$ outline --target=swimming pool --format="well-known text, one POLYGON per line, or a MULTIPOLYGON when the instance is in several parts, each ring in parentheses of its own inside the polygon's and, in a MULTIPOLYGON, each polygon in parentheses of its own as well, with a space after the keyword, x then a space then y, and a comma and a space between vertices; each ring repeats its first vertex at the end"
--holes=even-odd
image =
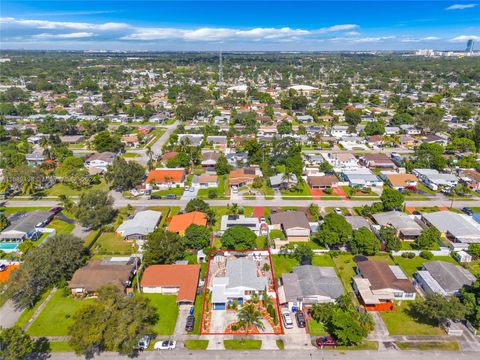
POLYGON ((11 252, 16 251, 17 247, 18 247, 19 243, 0 243, 0 250, 1 250, 7 253, 11 252))

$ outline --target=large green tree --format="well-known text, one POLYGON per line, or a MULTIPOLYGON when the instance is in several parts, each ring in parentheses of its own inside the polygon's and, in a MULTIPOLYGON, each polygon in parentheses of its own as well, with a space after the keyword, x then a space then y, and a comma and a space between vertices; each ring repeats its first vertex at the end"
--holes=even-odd
POLYGON ((350 243, 350 247, 353 253, 360 253, 366 255, 375 255, 380 249, 380 243, 378 239, 374 233, 365 227, 362 227, 354 232, 352 241, 350 243))
POLYGON ((247 250, 256 248, 256 236, 254 232, 248 228, 237 225, 230 228, 225 231, 221 239, 222 247, 226 249, 233 250, 247 250))
POLYGON ((416 316, 435 323, 438 324, 441 319, 464 320, 468 311, 466 306, 460 302, 459 298, 454 296, 444 296, 440 294, 435 293, 426 295, 425 300, 420 300, 415 302, 410 305, 411 310, 416 316))
POLYGON ((171 264, 184 257, 185 245, 181 238, 178 234, 166 231, 162 229, 159 229, 148 235, 147 240, 144 245, 144 260, 145 264, 171 264))
POLYGON ((122 191, 129 190, 142 183, 143 179, 145 175, 145 170, 142 165, 136 162, 132 161, 127 161, 121 157, 116 157, 113 161, 112 165, 108 169, 107 175, 106 176, 110 183, 113 188, 122 191))
POLYGON ((109 132, 105 131, 97 134, 93 141, 93 148, 99 152, 114 152, 114 153, 118 152, 124 148, 124 146, 121 142, 119 138, 115 136, 111 136, 109 132))
POLYGON ((423 230, 422 231, 420 235, 415 240, 412 245, 415 249, 427 250, 431 250, 435 248, 436 245, 440 239, 441 236, 440 231, 433 227, 430 227, 423 230))
POLYGON ((404 197, 402 193, 401 193, 397 190, 387 187, 385 187, 380 198, 382 202, 384 210, 387 211, 394 210, 398 210, 402 208, 403 206, 404 201, 404 197))
POLYGON ((330 246, 335 246, 346 243, 350 241, 353 233, 352 230, 352 226, 346 221, 344 217, 333 212, 326 215, 323 223, 320 227, 318 232, 316 236, 316 240, 321 243, 330 246))
POLYGON ((99 190, 92 190, 82 194, 78 203, 73 209, 73 213, 77 220, 84 226, 96 229, 103 225, 110 224, 116 214, 116 211, 113 207, 113 199, 107 192, 99 190))
POLYGON ((210 230, 203 226, 192 224, 187 228, 185 232, 184 239, 185 246, 189 249, 194 249, 198 250, 203 249, 208 247, 210 242, 210 230))
POLYGON ((25 359, 34 352, 35 348, 35 341, 18 326, 13 326, 13 327, 2 329, 0 327, 0 359, 5 360, 21 360, 25 359))

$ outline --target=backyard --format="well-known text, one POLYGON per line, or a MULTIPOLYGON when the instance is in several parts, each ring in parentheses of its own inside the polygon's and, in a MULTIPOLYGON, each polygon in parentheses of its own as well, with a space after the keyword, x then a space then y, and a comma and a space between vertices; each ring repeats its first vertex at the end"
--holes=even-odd
POLYGON ((412 278, 415 272, 420 269, 425 262, 434 261, 443 261, 452 263, 458 265, 455 259, 449 256, 438 256, 431 258, 433 259, 428 260, 419 256, 417 256, 412 259, 405 258, 397 255, 394 259, 397 264, 402 268, 406 275, 412 278))
POLYGON ((125 241, 121 236, 113 232, 103 232, 100 236, 95 243, 93 247, 93 253, 100 255, 129 255, 135 252, 135 243, 125 241))

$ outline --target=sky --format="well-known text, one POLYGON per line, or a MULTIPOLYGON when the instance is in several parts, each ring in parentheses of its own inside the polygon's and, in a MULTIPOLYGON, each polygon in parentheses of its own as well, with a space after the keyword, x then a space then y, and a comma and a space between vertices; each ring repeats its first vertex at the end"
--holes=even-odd
POLYGON ((37 0, 24 1, 0 0, 0 49, 69 50, 145 50, 168 51, 299 51, 410 50, 421 49, 464 50, 468 39, 474 39, 477 43, 476 49, 480 50, 480 0, 380 1, 321 1, 248 1, 244 0, 214 1, 129 1, 125 0, 107 1, 91 1, 67 0, 59 1, 37 0))

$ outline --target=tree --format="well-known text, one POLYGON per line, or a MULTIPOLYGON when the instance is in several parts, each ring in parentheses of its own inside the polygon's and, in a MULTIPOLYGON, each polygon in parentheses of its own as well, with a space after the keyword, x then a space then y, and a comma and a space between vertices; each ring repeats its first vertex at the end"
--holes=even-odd
POLYGON ((0 213, 0 231, 4 229, 10 225, 10 220, 3 214, 5 213, 0 213))
POLYGON ((324 219, 324 223, 321 225, 317 234, 317 241, 330 246, 334 246, 345 243, 350 241, 352 234, 352 226, 346 221, 344 217, 333 212, 326 215, 324 219))
POLYGON ((366 126, 364 131, 367 136, 376 135, 383 135, 385 132, 385 127, 383 122, 379 121, 372 121, 374 122, 369 122, 366 126))
POLYGON ((401 242, 397 235, 397 231, 392 227, 386 226, 381 226, 380 231, 379 229, 379 234, 385 245, 385 250, 388 252, 401 250, 401 242))
POLYGON ((69 280, 75 271, 84 264, 85 256, 89 253, 84 247, 83 240, 68 234, 60 234, 52 237, 40 246, 32 248, 25 256, 22 266, 18 269, 13 271, 10 277, 7 288, 7 296, 11 299, 21 308, 33 306, 45 289, 64 280, 69 280))
POLYGON ((318 205, 319 204, 311 203, 308 209, 309 213, 316 222, 319 219, 320 215, 320 209, 318 205))
POLYGON ((361 111, 355 110, 349 110, 345 111, 345 121, 351 126, 357 126, 361 121, 361 111))
POLYGON ((346 345, 348 346, 358 344, 362 342, 363 338, 367 336, 368 332, 361 326, 359 322, 352 313, 338 309, 333 313, 331 323, 332 333, 335 337, 340 345, 346 345))
POLYGON ((140 295, 132 297, 125 296, 119 289, 113 286, 109 286, 100 289, 97 299, 92 303, 84 305, 75 313, 72 325, 69 329, 70 338, 69 343, 77 355, 84 355, 89 358, 95 354, 104 351, 117 351, 121 354, 128 355, 133 355, 141 337, 145 335, 154 336, 153 326, 159 320, 156 310, 150 303, 149 299, 140 295))
POLYGON ((112 137, 109 132, 105 131, 97 134, 93 141, 93 148, 99 152, 108 152, 106 151, 117 153, 125 147, 117 137, 112 137))
POLYGON ((465 305, 460 302, 459 298, 452 296, 445 296, 435 293, 427 294, 424 300, 420 300, 413 303, 410 306, 411 311, 418 317, 438 324, 441 319, 464 320, 467 313, 467 309, 465 305))
POLYGON ((332 173, 334 168, 333 169, 333 165, 332 165, 326 161, 325 161, 320 164, 319 169, 321 172, 328 173, 332 173))
POLYGON ((225 231, 221 239, 222 247, 226 249, 233 250, 247 250, 256 248, 256 236, 254 232, 248 228, 237 225, 230 228, 225 231))
POLYGON ((263 184, 263 179, 261 177, 257 176, 253 179, 252 187, 256 189, 262 188, 263 184))
POLYGON ((279 134, 291 134, 293 130, 292 129, 292 125, 289 121, 283 120, 277 126, 277 130, 279 134))
POLYGON ((293 256, 301 265, 307 264, 311 265, 313 256, 314 255, 313 250, 308 247, 304 245, 299 245, 294 249, 293 256))
POLYGON ((385 187, 380 198, 382 202, 384 210, 386 211, 397 210, 403 208, 404 198, 403 194, 396 190, 388 187, 385 187))
POLYGON ((430 250, 434 249, 436 244, 437 244, 440 239, 441 233, 440 235, 440 231, 433 227, 428 227, 430 228, 423 229, 421 233, 413 243, 412 245, 415 249, 430 250))
POLYGON ((35 349, 35 343, 28 334, 27 334, 18 326, 13 326, 13 327, 2 329, 0 327, 0 358, 4 360, 13 360, 26 359, 35 349))
POLYGON ((210 208, 208 204, 204 201, 196 198, 191 200, 186 204, 185 210, 187 213, 191 212, 198 211, 206 213, 210 208))
POLYGON ((468 253, 475 259, 476 259, 480 258, 480 244, 478 243, 471 243, 468 248, 468 253))
POLYGON ((365 227, 362 227, 354 232, 352 242, 351 240, 350 246, 353 253, 361 253, 365 255, 375 255, 380 249, 380 243, 378 239, 375 234, 365 227))
POLYGON ((186 229, 184 239, 185 246, 189 249, 194 249, 198 250, 203 249, 208 247, 210 242, 210 231, 206 227, 194 224, 192 224, 186 229))
POLYGON ((237 316, 240 326, 243 326, 247 333, 255 328, 263 331, 265 327, 262 320, 262 316, 260 312, 256 308, 255 304, 251 303, 244 306, 238 311, 237 316))
POLYGON ((480 279, 478 279, 466 289, 465 287, 460 290, 460 295, 461 293, 460 299, 467 309, 467 313, 466 318, 471 322, 474 327, 478 329, 480 326, 480 279))
POLYGON ((120 157, 116 157, 113 161, 111 166, 109 166, 108 171, 106 177, 109 181, 114 189, 121 191, 129 190, 142 183, 143 179, 145 175, 145 170, 142 165, 136 162, 132 161, 127 162, 124 158, 120 157))
POLYGON ((451 141, 451 142, 447 147, 448 150, 453 150, 461 152, 476 152, 475 142, 473 140, 466 138, 456 138, 451 141))
POLYGON ((116 214, 116 211, 113 207, 113 199, 107 192, 99 190, 91 190, 91 191, 81 194, 80 199, 76 206, 73 209, 73 213, 76 219, 84 226, 96 229, 103 225, 111 223, 116 214))
POLYGON ((434 143, 423 143, 415 148, 415 159, 414 163, 415 167, 422 168, 432 168, 438 170, 443 170, 446 166, 446 161, 443 155, 445 149, 442 145, 434 143))
POLYGON ((158 229, 147 236, 147 240, 144 245, 144 261, 146 265, 155 264, 171 264, 184 257, 185 245, 179 235, 162 229, 158 229))
POLYGON ((228 162, 224 154, 222 153, 221 153, 215 165, 215 169, 218 176, 229 174, 231 167, 228 162))

